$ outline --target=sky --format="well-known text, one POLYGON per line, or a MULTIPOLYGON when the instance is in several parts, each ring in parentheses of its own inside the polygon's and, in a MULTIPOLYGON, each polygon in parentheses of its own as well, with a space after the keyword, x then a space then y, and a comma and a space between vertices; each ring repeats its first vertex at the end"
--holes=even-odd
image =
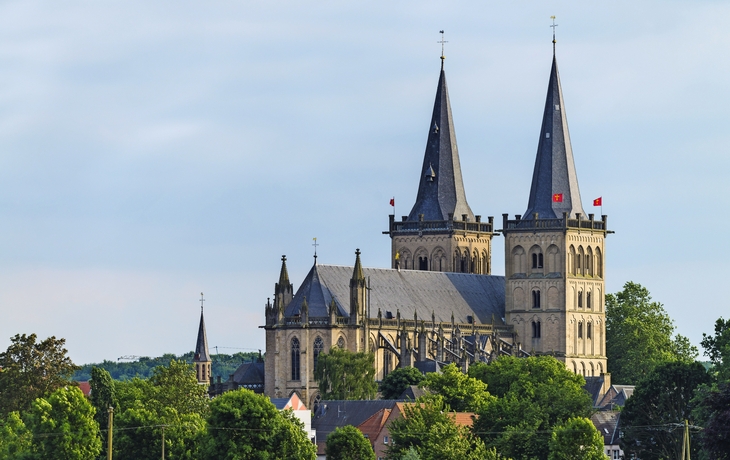
MULTIPOLYGON (((440 64, 439 30, 445 30, 445 66, 468 203, 476 215, 522 214, 526 208, 552 56, 550 16, 557 16, 557 56, 583 205, 591 213, 592 199, 601 196, 612 234, 606 242, 606 292, 618 292, 627 280, 644 284, 695 346, 730 309, 721 294, 730 275, 730 245, 723 242, 730 227, 728 171, 730 164, 730 3, 721 1, 411 1, 327 2, 277 1, 20 1, 0 2, 0 350, 17 334, 64 337, 72 360, 78 364, 191 351, 195 343, 203 291, 209 346, 222 353, 264 349, 264 306, 278 278, 282 255, 287 254, 290 277, 296 290, 313 263, 312 238, 317 237, 319 263, 351 265, 358 247, 365 267, 389 267, 390 242, 387 231, 390 197, 396 197, 396 216, 408 214, 415 199, 440 64)), ((493 274, 504 274, 503 237, 494 237, 493 274)))

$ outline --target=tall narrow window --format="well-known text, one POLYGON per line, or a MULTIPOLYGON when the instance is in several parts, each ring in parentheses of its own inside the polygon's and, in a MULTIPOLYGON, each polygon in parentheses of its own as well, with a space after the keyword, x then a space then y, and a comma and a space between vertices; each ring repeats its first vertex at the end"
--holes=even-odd
POLYGON ((588 322, 586 326, 586 337, 587 339, 591 339, 592 337, 592 323, 588 322))
POLYGON ((590 309, 592 308, 591 297, 591 292, 587 292, 586 295, 586 308, 590 309))
POLYGON ((533 334, 532 337, 535 338, 540 338, 541 336, 541 323, 538 321, 533 321, 532 324, 532 330, 533 334))
POLYGON ((533 253, 532 256, 532 267, 533 269, 538 267, 538 255, 535 253, 533 253))
POLYGON ((539 253, 538 256, 538 267, 536 268, 543 268, 544 264, 544 258, 542 253, 539 253))
POLYGON ((583 291, 579 291, 578 294, 578 308, 583 308, 583 291))
POLYGON ((313 353, 313 369, 316 369, 319 355, 323 352, 324 347, 324 343, 322 339, 318 336, 315 340, 314 342, 313 353))
POLYGON ((581 339, 583 338, 583 324, 579 322, 578 325, 578 338, 581 339))
POLYGON ((536 290, 532 291, 532 307, 535 308, 540 308, 541 306, 540 292, 539 290, 536 290))
POLYGON ((390 372, 391 362, 390 350, 385 349, 383 353, 383 378, 387 376, 390 372))
POLYGON ((426 257, 419 257, 419 270, 426 271, 428 270, 428 258, 426 257))
POLYGON ((291 341, 291 380, 300 380, 300 344, 298 339, 295 336, 291 341))

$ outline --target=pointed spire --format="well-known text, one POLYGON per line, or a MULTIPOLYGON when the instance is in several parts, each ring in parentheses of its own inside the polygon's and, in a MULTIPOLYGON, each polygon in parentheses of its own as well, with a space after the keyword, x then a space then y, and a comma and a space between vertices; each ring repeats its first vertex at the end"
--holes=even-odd
POLYGON ((287 268, 286 263, 286 256, 284 255, 283 254, 281 259, 282 263, 279 281, 279 285, 281 286, 285 286, 289 284, 289 277, 287 268))
POLYGON ((364 281, 365 279, 360 258, 361 251, 360 253, 359 247, 356 251, 356 259, 352 279, 354 281, 364 281))
POLYGON ((465 214, 473 221, 474 216, 466 200, 448 92, 442 58, 442 64, 429 131, 416 202, 413 207, 408 217, 408 221, 418 221, 420 213, 424 215, 424 220, 438 221, 447 220, 449 215, 458 216, 465 214))
POLYGON ((202 292, 201 295, 201 314, 200 319, 199 328, 194 356, 194 362, 207 362, 211 361, 208 347, 207 338, 204 320, 202 292))
POLYGON ((538 213, 538 218, 562 218, 563 212, 567 212, 573 218, 577 212, 586 215, 582 207, 577 177, 574 162, 556 57, 553 55, 552 66, 533 175, 528 207, 522 219, 533 219, 534 213, 538 213))

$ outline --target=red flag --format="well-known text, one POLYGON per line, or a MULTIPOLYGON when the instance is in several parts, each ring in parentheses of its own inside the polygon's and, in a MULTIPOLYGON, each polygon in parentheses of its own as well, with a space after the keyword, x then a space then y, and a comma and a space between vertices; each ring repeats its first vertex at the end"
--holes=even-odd
POLYGON ((595 199, 593 201, 593 206, 602 206, 602 197, 599 197, 595 199))
POLYGON ((561 193, 557 193, 553 195, 553 202, 563 202, 563 194, 561 193))
POLYGON ((390 205, 394 207, 395 207, 395 202, 394 198, 391 198, 390 201, 390 205))

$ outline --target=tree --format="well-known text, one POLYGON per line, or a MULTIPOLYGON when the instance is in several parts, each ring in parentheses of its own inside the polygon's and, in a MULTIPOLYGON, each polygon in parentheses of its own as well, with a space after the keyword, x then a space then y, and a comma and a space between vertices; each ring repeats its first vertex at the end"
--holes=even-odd
POLYGON ((30 452, 32 441, 32 435, 21 418, 19 412, 11 412, 4 421, 0 418, 0 458, 5 459, 21 459, 30 452))
POLYGON ((388 374, 382 381, 380 385, 380 390, 382 399, 396 399, 407 389, 412 385, 418 385, 424 380, 424 376, 418 369, 408 366, 410 367, 400 368, 396 369, 388 374))
POLYGON ((703 333, 703 338, 700 345, 705 349, 705 355, 709 357, 713 367, 713 371, 717 373, 718 380, 722 382, 730 382, 730 318, 726 321, 721 317, 715 322, 715 332, 714 336, 708 335, 703 333))
POLYGON ((565 423, 557 425, 553 430, 551 439, 549 445, 549 460, 605 460, 609 458, 603 452, 604 443, 603 438, 592 423, 590 419, 582 417, 574 417, 567 420, 565 423))
POLYGON ((411 450, 415 450, 421 460, 470 460, 497 459, 495 450, 488 450, 480 439, 472 434, 468 427, 456 425, 453 414, 439 396, 429 399, 422 403, 404 404, 402 417, 391 420, 389 431, 393 442, 389 445, 387 459, 398 460, 407 455, 411 450))
POLYGON ((699 355, 696 347, 692 346, 687 338, 679 335, 672 339, 675 328, 673 322, 664 309, 661 303, 652 301, 649 291, 638 283, 627 282, 621 292, 606 295, 606 351, 609 371, 614 381, 626 384, 636 384, 655 367, 664 362, 673 361, 692 362, 699 355))
POLYGON ((702 450, 706 457, 717 460, 730 460, 730 423, 730 383, 725 383, 713 388, 704 387, 702 391, 697 390, 698 395, 692 401, 698 405, 693 411, 693 416, 701 418, 697 421, 705 428, 699 434, 702 450))
POLYGON ((53 336, 38 343, 36 334, 27 335, 23 334, 12 337, 10 347, 4 352, 0 354, 0 401, 0 418, 5 416, 14 411, 22 412, 29 409, 33 401, 38 398, 47 396, 55 390, 71 383, 68 379, 78 367, 66 356, 67 350, 63 347, 66 339, 57 339, 53 336))
MULTIPOLYGON (((118 404, 116 396, 114 383, 109 373, 104 369, 93 367, 91 371, 90 389, 91 387, 90 401, 95 410, 95 419, 98 424, 103 437, 107 433, 109 419, 108 412, 110 407, 118 408, 118 404)), ((107 444, 102 441, 102 456, 106 455, 107 444)))
MULTIPOLYGON (((621 442, 622 449, 628 454, 633 454, 644 460, 679 458, 681 451, 684 420, 693 421, 690 401, 697 387, 711 382, 711 377, 700 363, 669 362, 659 365, 637 385, 633 395, 628 400, 621 413, 620 424, 623 435, 621 442)), ((699 451, 697 443, 691 443, 693 457, 699 451)))
POLYGON ((192 365, 172 360, 169 365, 155 367, 149 380, 135 379, 128 381, 114 383, 115 396, 118 402, 118 409, 115 415, 115 424, 120 430, 115 437, 114 449, 115 453, 114 458, 132 460, 157 459, 162 449, 162 435, 164 429, 165 451, 172 458, 195 458, 197 441, 204 431, 209 402, 204 387, 198 384, 192 365))
POLYGON ((281 459, 290 460, 309 459, 314 460, 316 456, 316 448, 303 431, 303 425, 288 411, 279 412, 266 396, 256 394, 246 388, 227 392, 211 401, 207 432, 201 441, 203 452, 201 458, 213 460, 258 460, 281 459))
POLYGON ((365 438, 360 430, 351 425, 347 425, 342 427, 339 427, 329 434, 326 441, 326 456, 327 460, 375 460, 375 454, 369 441, 365 438))
POLYGON ((477 379, 464 374, 455 364, 451 363, 443 368, 440 373, 436 372, 427 374, 420 385, 441 396, 446 404, 453 410, 458 412, 469 411, 477 411, 485 404, 493 398, 487 390, 487 385, 483 382, 477 379))
POLYGON ((355 353, 333 346, 328 353, 319 354, 315 371, 315 379, 318 383, 319 389, 323 399, 332 400, 360 400, 373 399, 377 392, 377 385, 374 380, 375 371, 374 366, 374 355, 370 353, 359 352, 355 353))
POLYGON ((27 417, 27 425, 33 436, 32 453, 29 458, 40 460, 50 459, 65 460, 86 460, 97 457, 101 450, 101 443, 98 426, 94 418, 95 410, 88 401, 78 387, 68 386, 54 391, 47 399, 39 398, 34 401, 27 417))
POLYGON ((566 369, 564 364, 549 356, 522 358, 504 356, 489 364, 474 364, 469 371, 470 375, 486 383, 493 396, 479 412, 472 430, 485 442, 487 447, 493 447, 502 455, 513 458, 528 458, 547 459, 548 452, 545 448, 550 439, 550 434, 554 427, 574 417, 589 417, 592 411, 591 398, 583 388, 585 381, 582 376, 573 373, 566 369))

